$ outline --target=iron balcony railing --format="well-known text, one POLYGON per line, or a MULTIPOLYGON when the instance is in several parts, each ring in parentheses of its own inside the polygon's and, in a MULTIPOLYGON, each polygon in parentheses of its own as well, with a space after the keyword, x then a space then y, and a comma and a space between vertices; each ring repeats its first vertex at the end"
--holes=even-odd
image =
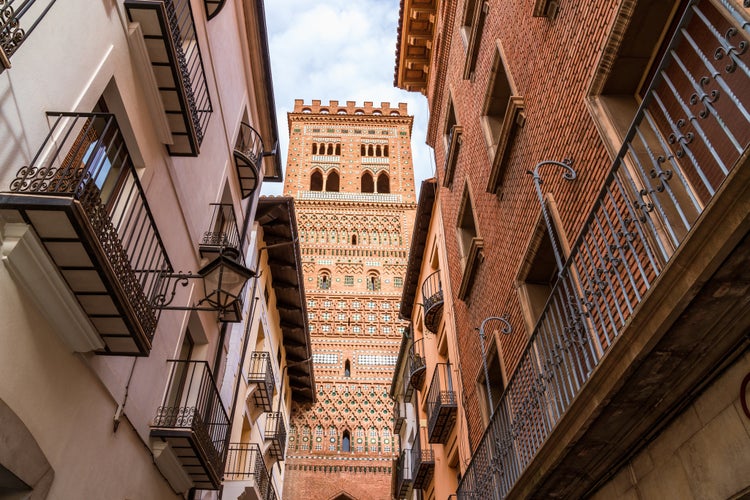
POLYGON ((393 411, 394 422, 393 427, 393 434, 399 434, 406 419, 406 402, 402 400, 398 400, 394 402, 393 411))
POLYGON ((211 485, 201 485, 205 490, 218 488, 224 470, 230 427, 228 417, 209 366, 205 361, 167 360, 171 364, 165 397, 157 410, 151 429, 151 435, 165 439, 174 447, 179 449, 178 455, 188 475, 209 476, 211 485))
POLYGON ((264 146, 260 135, 253 127, 242 121, 234 149, 234 161, 240 185, 242 198, 244 199, 252 195, 256 190, 261 181, 262 173, 261 168, 264 150, 264 146))
POLYGON ((616 339, 621 334, 650 288, 713 198, 715 193, 750 145, 750 73, 747 48, 750 23, 727 1, 718 6, 708 0, 691 0, 640 107, 611 170, 559 276, 545 308, 458 487, 458 498, 504 498, 530 463, 616 339))
POLYGON ((229 443, 224 476, 224 481, 252 481, 257 491, 258 498, 264 500, 275 500, 276 496, 270 479, 270 475, 265 463, 262 453, 258 444, 254 443, 229 443))
POLYGON ((440 278, 440 271, 438 270, 428 276, 422 284, 422 296, 424 312, 424 323, 426 328, 433 333, 437 333, 440 321, 442 315, 444 299, 442 286, 440 278))
MULTIPOLYGON (((107 312, 95 306, 91 285, 81 288, 80 280, 75 279, 69 266, 59 265, 62 273, 102 336, 109 352, 147 354, 157 325, 158 312, 151 307, 148 299, 157 287, 160 273, 173 271, 125 142, 114 115, 103 113, 69 113, 51 112, 47 115, 54 120, 45 141, 28 166, 21 167, 10 184, 10 196, 4 198, 20 206, 34 207, 43 203, 49 211, 61 199, 80 208, 88 222, 81 225, 80 234, 93 234, 94 241, 83 241, 96 255, 96 262, 109 269, 96 268, 118 292, 111 295, 118 301, 123 298, 125 303, 118 310, 126 313, 107 312), (135 348, 123 345, 121 336, 110 345, 111 322, 120 317, 128 326, 135 348)), ((35 228, 49 250, 63 243, 45 228, 46 223, 35 228)), ((30 221, 37 225, 42 218, 39 214, 30 221)), ((82 263, 75 270, 83 271, 82 263)), ((77 222, 80 216, 71 217, 77 222)))
POLYGON ((10 58, 30 35, 57 0, 0 0, 0 72, 11 67, 10 58))
POLYGON ((396 475, 396 489, 393 496, 397 499, 405 499, 412 482, 411 451, 411 449, 406 449, 401 452, 399 457, 396 461, 395 471, 396 475))
POLYGON ((457 412, 457 396, 454 388, 450 370, 452 366, 448 363, 437 363, 435 367, 427 398, 428 436, 430 443, 440 443, 445 444, 455 424, 457 412))
POLYGON ((226 255, 240 262, 244 262, 243 250, 240 240, 240 235, 234 210, 234 206, 230 203, 211 203, 212 214, 208 229, 204 234, 199 246, 200 251, 202 256, 219 253, 226 255))
POLYGON ((278 460, 283 461, 285 457, 286 439, 287 433, 282 412, 268 412, 266 416, 265 435, 265 439, 271 441, 270 452, 272 456, 278 460))
POLYGON ((424 353, 424 348, 423 339, 417 339, 412 342, 409 349, 409 354, 407 362, 409 381, 413 388, 417 390, 422 390, 423 385, 426 374, 425 373, 426 367, 424 353))
POLYGON ((428 443, 426 436, 426 430, 421 427, 418 432, 413 443, 410 456, 412 472, 411 475, 414 489, 426 489, 433 477, 435 465, 435 459, 432 445, 428 443))
POLYGON ((266 352, 253 351, 250 355, 250 365, 247 380, 249 384, 257 384, 257 388, 253 391, 252 396, 256 405, 264 411, 269 412, 272 410, 272 398, 274 393, 275 381, 270 353, 266 352))

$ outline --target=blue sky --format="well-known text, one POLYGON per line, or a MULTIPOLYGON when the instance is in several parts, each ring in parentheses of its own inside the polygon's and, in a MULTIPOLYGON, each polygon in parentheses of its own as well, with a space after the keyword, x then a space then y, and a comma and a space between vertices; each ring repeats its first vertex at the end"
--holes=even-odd
MULTIPOLYGON (((265 4, 279 132, 281 137, 282 160, 285 164, 288 145, 287 113, 293 108, 294 99, 304 99, 305 103, 319 98, 324 104, 330 100, 363 102, 372 101, 377 105, 386 101, 393 103, 407 102, 409 113, 415 117, 412 139, 416 184, 433 175, 434 169, 431 150, 425 145, 427 113, 427 100, 420 94, 396 89, 393 84, 399 3, 398 0, 267 0, 265 4)), ((268 194, 281 194, 282 185, 266 183, 263 191, 268 194)))

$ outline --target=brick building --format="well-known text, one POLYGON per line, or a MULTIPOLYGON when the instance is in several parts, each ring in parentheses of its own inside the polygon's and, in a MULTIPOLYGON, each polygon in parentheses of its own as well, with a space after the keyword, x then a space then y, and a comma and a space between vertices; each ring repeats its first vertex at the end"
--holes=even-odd
POLYGON ((390 499, 391 463, 399 446, 392 433, 392 403, 388 393, 404 325, 398 318, 412 224, 416 205, 410 143, 412 121, 405 104, 373 106, 369 101, 358 107, 354 102, 321 104, 319 100, 308 104, 298 99, 288 117, 290 137, 284 194, 295 198, 318 398, 314 405, 294 406, 289 435, 284 498, 320 498, 390 499))
POLYGON ((617 498, 637 494, 644 498, 730 497, 748 493, 750 472, 748 389, 748 236, 750 204, 748 169, 750 83, 748 41, 750 9, 746 1, 698 1, 402 0, 394 84, 427 95, 430 112, 427 141, 435 150, 439 188, 436 194, 444 223, 449 283, 461 363, 461 383, 472 458, 461 465, 458 498, 594 497, 617 498))

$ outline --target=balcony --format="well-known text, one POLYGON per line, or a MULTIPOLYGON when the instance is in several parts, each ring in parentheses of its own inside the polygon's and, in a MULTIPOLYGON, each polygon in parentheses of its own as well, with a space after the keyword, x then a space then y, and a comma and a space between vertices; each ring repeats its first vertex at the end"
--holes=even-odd
POLYGON ((199 250, 201 257, 205 257, 211 259, 215 258, 219 253, 229 257, 238 262, 243 262, 243 250, 233 205, 230 203, 211 203, 212 214, 208 230, 204 232, 203 237, 199 245, 199 250))
POLYGON ((197 489, 215 490, 220 488, 226 457, 226 446, 230 429, 229 420, 208 364, 203 361, 169 360, 171 367, 167 385, 168 390, 151 426, 150 436, 168 444, 174 454, 197 489))
POLYGON ((265 436, 265 440, 270 442, 270 452, 272 456, 278 460, 283 461, 285 456, 286 440, 287 433, 282 412, 268 412, 266 415, 265 436))
POLYGON ((266 412, 271 412, 272 408, 272 402, 274 391, 275 381, 269 352, 263 352, 253 351, 250 356, 250 366, 247 381, 248 385, 256 385, 252 392, 252 397, 256 406, 266 412))
POLYGON ((744 303, 750 265, 750 240, 747 234, 750 192, 750 167, 747 160, 750 141, 750 78, 746 70, 748 54, 737 49, 749 36, 734 27, 743 14, 731 10, 731 3, 691 2, 652 81, 611 170, 558 278, 541 316, 499 402, 458 488, 458 498, 575 498, 585 496, 653 436, 658 434, 683 405, 742 352, 750 317, 744 303))
POLYGON ((95 330, 95 339, 84 341, 71 340, 75 350, 97 350, 102 354, 149 355, 159 313, 151 307, 148 300, 156 286, 158 273, 172 269, 121 132, 113 115, 100 113, 48 113, 54 122, 46 139, 30 164, 19 169, 7 192, 0 194, 0 209, 5 209, 33 228, 42 245, 95 330))
POLYGON ((254 443, 229 443, 226 465, 224 471, 224 480, 223 495, 227 498, 241 498, 249 500, 275 500, 276 496, 270 480, 270 475, 265 463, 260 447, 254 443))
POLYGON ((414 489, 427 489, 428 486, 434 475, 435 462, 434 453, 431 445, 427 441, 424 428, 420 428, 415 439, 410 453, 411 467, 411 475, 414 489))
POLYGON ((427 329, 433 333, 437 333, 442 315, 444 299, 442 286, 438 270, 429 275, 422 284, 422 295, 424 314, 424 324, 427 329))
POLYGON ((255 192, 260 182, 261 173, 260 171, 263 158, 263 144, 259 133, 247 123, 242 122, 240 125, 240 130, 235 144, 233 157, 243 199, 247 198, 255 192))
POLYGON ((411 453, 411 449, 404 449, 401 453, 398 459, 394 460, 395 464, 394 470, 396 479, 395 484, 394 498, 399 499, 405 499, 411 486, 412 482, 411 453))
POLYGON ((11 67, 11 58, 21 45, 31 34, 57 0, 7 0, 0 3, 3 13, 0 17, 0 72, 11 67))
POLYGON ((176 156, 197 156, 212 112, 212 107, 192 12, 189 0, 126 0, 125 5, 129 21, 139 23, 171 135, 171 144, 167 144, 168 154, 176 156))
POLYGON ((399 400, 394 402, 393 411, 394 422, 393 427, 393 434, 399 434, 406 419, 406 404, 403 400, 399 400))
POLYGON ((431 383, 429 388, 427 401, 428 433, 429 442, 446 444, 449 436, 455 424, 457 413, 457 397, 454 389, 450 371, 450 364, 438 363, 435 367, 431 383))
POLYGON ((412 387, 417 390, 421 390, 423 386, 426 374, 425 373, 426 367, 424 354, 423 339, 417 339, 411 344, 407 361, 407 369, 409 378, 409 382, 412 387))
POLYGON ((446 153, 444 165, 443 186, 449 188, 452 186, 453 179, 462 142, 462 126, 454 124, 450 129, 448 137, 448 148, 446 153))

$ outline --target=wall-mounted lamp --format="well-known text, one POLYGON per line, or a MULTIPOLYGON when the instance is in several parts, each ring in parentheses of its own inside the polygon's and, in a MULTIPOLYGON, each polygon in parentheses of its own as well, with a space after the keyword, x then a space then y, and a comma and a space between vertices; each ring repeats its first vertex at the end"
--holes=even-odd
POLYGON ((493 316, 485 318, 479 327, 475 328, 479 333, 485 379, 488 401, 491 415, 494 415, 494 410, 495 408, 493 403, 486 356, 485 341, 485 333, 484 329, 487 322, 494 320, 501 321, 504 325, 500 332, 506 335, 512 333, 512 327, 507 318, 507 315, 503 316, 493 316))

